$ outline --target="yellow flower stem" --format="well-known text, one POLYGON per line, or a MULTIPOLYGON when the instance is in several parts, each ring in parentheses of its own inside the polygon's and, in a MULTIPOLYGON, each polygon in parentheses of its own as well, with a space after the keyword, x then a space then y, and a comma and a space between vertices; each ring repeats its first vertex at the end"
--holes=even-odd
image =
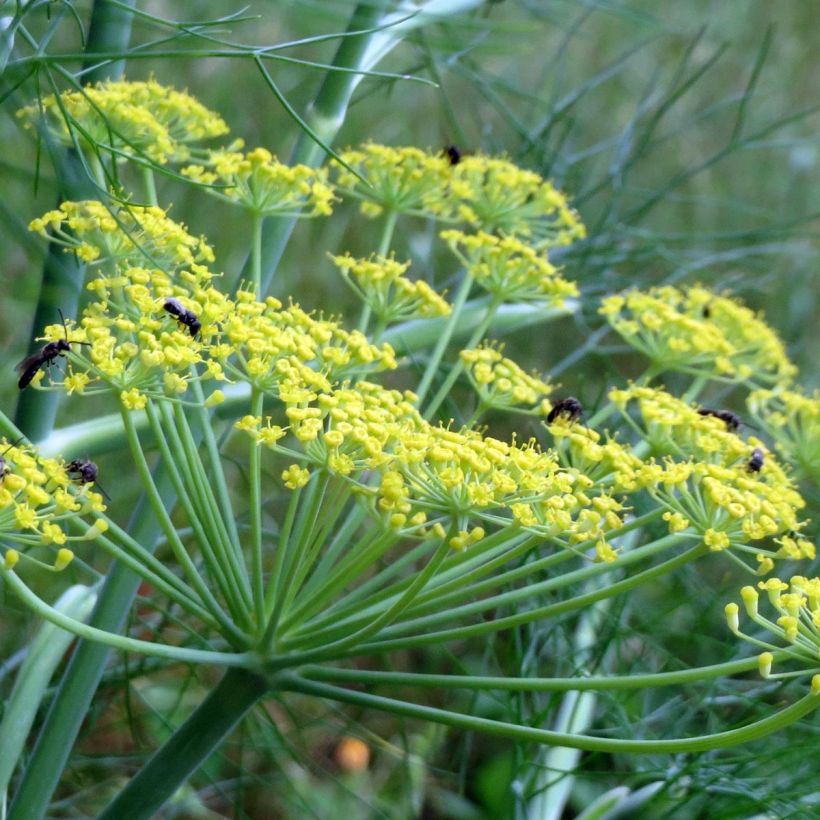
POLYGON ((254 668, 258 665, 258 657, 251 652, 233 653, 192 649, 130 638, 93 627, 69 617, 47 604, 30 590, 14 571, 5 569, 0 563, 0 574, 10 590, 29 608, 42 618, 81 638, 105 644, 121 651, 163 658, 173 662, 254 668))
POLYGON ((770 735, 801 719, 820 706, 820 695, 810 694, 778 712, 752 724, 724 732, 688 738, 664 740, 629 740, 563 733, 468 715, 434 707, 423 706, 405 701, 310 681, 293 674, 281 676, 278 685, 280 689, 351 704, 364 708, 374 709, 418 720, 429 721, 468 731, 475 731, 516 741, 536 743, 610 753, 628 753, 663 754, 708 751, 747 743, 770 735))
POLYGON ((312 617, 318 612, 325 612, 334 595, 341 591, 349 584, 359 578, 383 556, 396 543, 397 538, 390 533, 381 532, 377 529, 360 540, 358 544, 352 547, 347 555, 328 571, 322 572, 318 567, 312 577, 317 583, 312 586, 306 586, 301 597, 300 605, 292 609, 281 623, 282 633, 298 628, 305 620, 312 617))
POLYGON ((696 400, 709 380, 709 376, 700 375, 695 378, 692 383, 686 391, 681 397, 681 401, 682 401, 688 404, 696 400))
POLYGON ((358 647, 361 654, 413 647, 489 634, 530 622, 554 617, 583 608, 605 598, 620 594, 668 573, 704 554, 707 548, 700 542, 688 550, 662 563, 599 590, 579 595, 557 603, 522 611, 489 621, 432 632, 432 627, 510 603, 514 604, 539 594, 548 587, 553 589, 583 581, 633 562, 628 559, 646 557, 648 551, 662 551, 686 540, 686 536, 671 535, 622 557, 614 564, 599 564, 558 578, 521 588, 462 606, 403 623, 386 632, 381 641, 358 647), (414 634, 403 637, 391 637, 410 630, 420 630, 414 634))
POLYGON ((305 652, 282 655, 271 660, 268 667, 271 671, 291 666, 295 663, 319 662, 336 657, 351 647, 359 647, 362 642, 375 635, 395 621, 413 601, 418 594, 436 574, 450 549, 449 540, 454 533, 448 532, 446 536, 441 540, 432 556, 422 571, 416 573, 411 584, 398 599, 382 608, 381 612, 373 617, 369 613, 364 625, 352 632, 348 630, 346 635, 329 644, 320 641, 320 648, 305 652))
MULTIPOLYGON (((321 516, 317 516, 318 527, 313 528, 310 541, 300 550, 299 559, 293 576, 289 585, 289 590, 285 600, 284 611, 289 612, 293 601, 298 592, 303 598, 311 597, 303 589, 304 581, 310 572, 316 568, 316 561, 326 543, 327 536, 335 526, 338 519, 350 498, 350 485, 343 481, 336 481, 336 488, 331 487, 331 497, 323 503, 321 516)), ((333 482, 332 477, 328 482, 330 486, 333 482)))
POLYGON ((473 413, 465 424, 466 427, 471 428, 479 421, 489 408, 482 400, 479 400, 473 413))
MULTIPOLYGON (((385 219, 379 244, 376 254, 382 257, 386 257, 389 251, 396 224, 399 216, 399 212, 392 209, 385 210, 385 219)), ((372 309, 369 303, 365 302, 362 308, 362 312, 358 326, 360 332, 365 333, 370 319, 372 309)))
POLYGON ((233 541, 215 498, 200 456, 198 444, 188 425, 186 413, 181 405, 174 403, 171 409, 164 402, 161 406, 168 430, 176 446, 185 454, 188 470, 182 477, 183 481, 187 480, 187 488, 192 493, 191 497, 195 502, 196 515, 200 518, 211 540, 208 548, 219 549, 220 555, 213 554, 224 574, 232 596, 236 593, 239 597, 239 615, 250 629, 250 620, 247 615, 251 606, 251 590, 238 537, 233 541))
POLYGON ((191 378, 191 389, 197 404, 195 412, 198 424, 198 432, 201 432, 208 454, 214 484, 223 522, 227 526, 230 537, 230 545, 235 551, 234 560, 239 564, 243 562, 242 546, 236 523, 236 517, 228 490, 219 450, 214 433, 213 424, 213 414, 208 412, 204 406, 205 399, 201 382, 195 378, 191 378))
POLYGON ((300 487, 291 492, 284 521, 281 526, 272 570, 268 580, 265 596, 265 609, 267 624, 262 643, 263 648, 269 648, 274 637, 278 622, 279 613, 281 609, 281 591, 284 565, 287 554, 287 546, 289 542, 300 503, 302 492, 300 487))
MULTIPOLYGON (((464 361, 459 357, 452 367, 448 375, 431 401, 424 413, 424 418, 429 421, 446 398, 464 368, 464 361)), ((464 349, 471 349, 477 346, 484 337, 492 322, 496 312, 501 303, 499 297, 495 296, 488 305, 484 318, 466 344, 464 349)))
MULTIPOLYGON (((261 634, 265 624, 264 586, 262 546, 262 509, 261 486, 261 445, 251 436, 250 441, 248 473, 249 477, 249 510, 251 529, 251 578, 255 619, 257 628, 261 634)), ((258 418, 262 416, 264 408, 264 393, 257 388, 252 387, 250 413, 258 418)), ((261 218, 255 216, 254 229, 254 243, 261 235, 261 218)), ((256 244, 254 248, 255 260, 254 266, 255 276, 259 273, 259 259, 256 244)), ((255 278, 255 286, 259 286, 260 280, 255 278)))
POLYGON ((154 206, 158 205, 155 177, 152 166, 144 164, 140 166, 142 175, 145 194, 147 204, 154 206))
POLYGON ((166 435, 155 407, 150 403, 146 409, 153 433, 179 500, 190 523, 193 535, 212 578, 222 593, 234 622, 240 624, 244 630, 249 630, 251 625, 247 615, 247 607, 242 600, 238 585, 227 575, 225 561, 215 553, 220 545, 212 523, 204 511, 202 502, 193 494, 198 493, 195 476, 195 470, 179 437, 169 408, 162 406, 161 411, 165 418, 166 435))
POLYGON ((178 536, 157 488, 143 452, 141 444, 128 410, 122 408, 123 425, 134 462, 149 503, 170 547, 193 589, 197 592, 203 604, 219 624, 222 632, 235 645, 246 645, 247 638, 225 614, 205 583, 178 536))
MULTIPOLYGON (((672 534, 621 556, 617 562, 597 564, 494 595, 488 593, 508 586, 511 581, 522 580, 543 569, 560 562, 561 553, 469 586, 465 585, 450 592, 451 587, 430 590, 423 600, 417 599, 406 614, 414 619, 398 627, 401 631, 412 628, 426 632, 435 626, 501 606, 513 605, 539 595, 578 584, 670 549, 686 540, 685 536, 672 534), (464 600, 471 601, 460 606, 454 606, 464 600)), ((327 628, 321 630, 311 623, 304 646, 321 645, 335 640, 337 633, 357 627, 355 623, 366 619, 354 614, 341 625, 337 616, 327 628)), ((569 611, 584 605, 587 597, 582 595, 554 606, 560 607, 567 606, 569 611)), ((551 613, 550 606, 537 611, 546 613, 537 617, 545 617, 551 613)), ((471 630, 476 626, 449 630, 455 635, 460 629, 471 630)), ((370 605, 370 601, 363 601, 360 606, 365 609, 370 605)), ((616 593, 616 584, 607 588, 616 593)), ((644 572, 656 573, 657 567, 644 572)), ((703 551, 703 545, 693 549, 703 551)), ((566 553, 567 559, 573 554, 566 553)))
POLYGON ((263 218, 261 214, 257 213, 252 213, 252 235, 251 258, 251 271, 254 295, 257 300, 263 300, 262 287, 262 230, 263 218))
MULTIPOLYGON (((616 676, 603 675, 576 677, 525 677, 437 674, 338 668, 323 666, 304 666, 299 673, 310 680, 368 686, 399 686, 483 691, 534 692, 584 692, 627 691, 635 689, 661 688, 708 681, 757 670, 759 663, 757 656, 708 666, 682 669, 677 671, 616 676)), ((775 662, 787 659, 784 654, 775 652, 775 662)))
POLYGON ((176 603, 183 609, 212 627, 218 628, 217 624, 209 612, 190 595, 190 591, 179 578, 168 571, 139 545, 135 552, 123 548, 104 536, 97 536, 93 541, 113 558, 128 567, 150 585, 176 603), (160 573, 154 568, 149 569, 149 563, 154 567, 154 562, 164 570, 160 573))
MULTIPOLYGON (((413 582, 412 574, 387 587, 383 585, 397 574, 410 570, 429 550, 427 543, 421 543, 416 548, 389 562, 386 567, 333 604, 321 606, 311 606, 300 619, 301 623, 289 638, 292 645, 298 646, 301 640, 318 630, 337 625, 340 621, 360 616, 362 612, 378 607, 385 599, 394 598, 413 582), (309 622, 305 620, 320 610, 322 615, 309 622)), ((388 535, 375 537, 362 555, 343 568, 341 564, 334 568, 326 589, 316 591, 317 598, 326 600, 352 582, 379 559, 384 552, 395 544, 395 538, 388 539, 388 535)), ((494 555, 500 549, 505 550, 503 555, 485 563, 487 567, 484 574, 531 549, 541 539, 532 537, 517 545, 514 538, 510 545, 504 541, 511 538, 508 533, 496 533, 475 546, 483 548, 488 541, 486 552, 494 555)), ((453 557, 466 558, 466 552, 457 554, 450 553, 426 592, 420 593, 408 611, 413 611, 422 602, 435 595, 442 587, 461 586, 458 576, 462 573, 458 567, 445 570, 453 557), (453 579, 450 584, 445 582, 448 577, 453 579)), ((562 561, 573 556, 559 553, 562 561)), ((473 562, 482 561, 482 556, 473 556, 473 562)), ((470 576, 465 573, 465 584, 470 576)))
POLYGON ((309 551, 309 546, 319 525, 320 511, 324 509, 329 477, 327 473, 322 471, 314 473, 307 488, 301 499, 301 503, 287 547, 287 558, 284 569, 279 608, 280 615, 285 615, 296 593, 298 573, 309 551))
POLYGON ((417 398, 416 406, 421 407, 423 401, 426 396, 440 365, 443 355, 458 324, 460 315, 467 299, 473 283, 472 277, 465 272, 464 277, 455 296, 452 306, 452 311, 442 329, 437 341, 436 345, 429 358, 421 381, 415 391, 417 398))

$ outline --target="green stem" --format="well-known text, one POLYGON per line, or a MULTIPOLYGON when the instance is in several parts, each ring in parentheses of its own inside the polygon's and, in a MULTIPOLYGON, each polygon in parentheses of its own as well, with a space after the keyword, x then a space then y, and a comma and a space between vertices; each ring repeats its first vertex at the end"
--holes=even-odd
MULTIPOLYGON (((251 544, 252 558, 251 581, 256 624, 259 631, 263 630, 266 621, 265 614, 265 602, 263 568, 262 539, 261 463, 261 445, 251 436, 249 455, 249 510, 251 526, 251 544)), ((262 417, 264 403, 264 394, 254 387, 251 396, 251 416, 262 417)))
MULTIPOLYGON (((459 357, 427 408, 424 415, 425 419, 429 420, 447 397, 452 387, 461 374, 464 368, 464 361, 459 357)), ((472 349, 481 341, 491 324, 500 303, 494 299, 489 304, 484 319, 465 345, 465 349, 472 349)))
MULTIPOLYGON (((146 496, 176 558, 182 568, 189 583, 198 594, 202 602, 220 624, 225 634, 241 644, 245 641, 245 637, 226 616, 203 580, 181 541, 160 496, 147 463, 137 434, 130 419, 128 410, 122 410, 125 431, 136 467, 146 496)), ((166 468, 173 472, 173 458, 166 459, 166 468)))
POLYGON ((158 811, 219 746, 239 721, 269 689, 265 679, 247 670, 231 669, 190 716, 152 757, 99 816, 99 820, 147 820, 155 815, 158 811))
POLYGON ((141 170, 147 203, 152 206, 157 206, 158 202, 154 172, 151 166, 146 165, 142 165, 141 170))
POLYGON ((251 266, 251 276, 255 297, 258 301, 262 299, 262 234, 263 219, 260 214, 254 213, 252 216, 252 238, 250 262, 251 266))
POLYGON ((676 686, 744 673, 756 670, 759 665, 758 657, 678 671, 622 676, 595 676, 572 678, 551 678, 511 677, 417 673, 352 669, 338 669, 322 666, 305 666, 300 669, 300 675, 312 680, 345 684, 358 684, 369 687, 376 686, 398 686, 450 689, 525 692, 610 691, 676 686))
POLYGON ((0 574, 13 593, 29 608, 42 618, 68 631, 81 638, 99 642, 124 652, 132 652, 167 659, 176 662, 231 666, 248 666, 257 664, 257 656, 253 653, 231 653, 192 649, 129 638, 118 634, 105 631, 69 617, 49 605, 36 596, 14 572, 0 565, 0 574))
POLYGON ((460 315, 469 294, 473 281, 469 274, 465 273, 452 305, 452 311, 440 333, 435 347, 428 361, 421 381, 415 391, 417 398, 416 406, 420 407, 431 385, 440 365, 442 358, 459 320, 460 315))
POLYGON ((309 681, 294 675, 282 676, 279 685, 281 689, 380 710, 392 714, 433 722, 468 731, 476 731, 520 742, 530 742, 611 753, 635 753, 658 754, 708 751, 742 744, 763 738, 790 725, 820 706, 820 695, 809 694, 790 706, 766 718, 743 727, 716 734, 669 740, 625 740, 568 734, 467 715, 309 681))

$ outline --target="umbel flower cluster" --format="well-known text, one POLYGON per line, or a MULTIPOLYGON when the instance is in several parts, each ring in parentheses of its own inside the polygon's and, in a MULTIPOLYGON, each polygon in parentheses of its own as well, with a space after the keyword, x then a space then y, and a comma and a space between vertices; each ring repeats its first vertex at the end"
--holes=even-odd
MULTIPOLYGON (((737 299, 701 286, 633 291, 605 299, 599 310, 617 333, 648 358, 648 374, 639 382, 611 390, 607 406, 590 416, 539 373, 527 372, 488 336, 501 306, 527 303, 547 318, 573 310, 582 289, 550 259, 552 249, 582 240, 586 230, 564 195, 540 175, 479 152, 454 161, 442 152, 368 144, 342 153, 345 164, 322 169, 286 165, 262 147, 244 153, 240 142, 206 150, 195 143, 227 134, 225 123, 189 96, 157 85, 122 81, 73 91, 22 110, 27 123, 43 123, 67 143, 79 128, 97 155, 182 166, 176 179, 202 188, 202 195, 243 210, 254 225, 250 282, 227 288, 210 245, 160 207, 101 201, 66 202, 32 222, 31 228, 86 263, 89 274, 81 316, 43 329, 45 343, 67 342, 65 371, 43 367, 31 380, 30 389, 63 391, 81 396, 107 394, 117 403, 141 479, 160 516, 178 573, 146 560, 144 574, 238 650, 303 652, 320 659, 342 657, 414 626, 411 616, 430 615, 436 588, 472 602, 469 616, 494 608, 486 586, 505 563, 530 553, 535 559, 598 564, 600 571, 672 550, 692 556, 719 551, 764 576, 780 561, 813 558, 797 479, 817 476, 818 401, 791 385, 796 372, 775 332, 737 299), (259 220, 272 215, 326 218, 347 199, 357 201, 366 216, 384 221, 379 250, 361 259, 343 248, 330 259, 362 304, 359 320, 304 310, 295 299, 261 292, 259 220), (390 248, 396 222, 416 218, 434 224, 452 267, 432 280, 416 278, 390 248), (184 540, 160 503, 136 428, 143 413, 189 518, 190 541, 184 540), (209 409, 219 404, 234 433, 227 445, 247 451, 247 495, 229 487, 215 435, 199 446, 188 417, 210 428, 209 409), (738 416, 694 403, 710 380, 756 389, 749 401, 761 435, 747 436, 738 416), (486 412, 537 419, 536 434, 492 435, 477 422, 486 412), (648 382, 669 371, 695 377, 685 400, 648 382), (473 388, 472 405, 461 414, 442 411, 451 388, 473 388), (454 343, 468 303, 482 314, 462 349, 454 343), (407 345, 413 327, 438 322, 423 351, 407 345), (619 536, 644 524, 639 550, 630 555, 619 536), (474 584, 453 590, 460 565, 474 584), (461 274, 453 297, 439 285, 461 274)), ((64 466, 11 446, 2 480, 9 545, 64 544, 65 519, 102 512, 101 498, 66 475, 64 466)), ((791 580, 798 591, 778 598, 792 620, 778 625, 787 640, 816 641, 813 582, 791 580)), ((4 572, 13 572, 18 546, 6 549, 4 572)), ((527 585, 526 570, 515 570, 508 580, 527 585)))

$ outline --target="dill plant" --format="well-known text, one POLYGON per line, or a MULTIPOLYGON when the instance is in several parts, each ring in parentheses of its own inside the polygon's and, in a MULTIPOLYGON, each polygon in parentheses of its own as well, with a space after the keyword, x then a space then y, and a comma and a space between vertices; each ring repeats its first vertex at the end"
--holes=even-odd
MULTIPOLYGON (((75 342, 64 374, 42 372, 27 395, 97 396, 121 417, 96 431, 126 438, 151 519, 163 530, 161 553, 110 518, 97 488, 72 480, 63 461, 18 440, 18 431, 7 421, 3 584, 42 616, 73 634, 133 654, 229 670, 220 684, 108 810, 110 816, 147 816, 180 785, 254 703, 268 695, 328 699, 524 741, 617 754, 715 749, 765 736, 815 708, 816 678, 805 697, 751 725, 698 738, 618 739, 594 721, 595 692, 638 692, 755 671, 768 680, 816 673, 816 579, 773 580, 778 561, 812 559, 813 547, 803 533, 807 513, 793 477, 811 481, 818 403, 793 384, 796 374, 774 332, 730 295, 699 287, 630 292, 604 300, 599 311, 626 343, 647 357, 645 376, 610 392, 607 402, 580 418, 558 412, 561 389, 505 357, 490 336, 521 308, 545 322, 582 308, 573 278, 572 251, 583 246, 584 229, 564 193, 506 159, 476 154, 454 166, 439 152, 365 144, 322 169, 281 163, 264 148, 247 149, 237 140, 213 150, 199 140, 227 137, 223 119, 189 96, 161 84, 120 81, 48 97, 22 114, 25 121, 78 150, 95 179, 97 197, 65 202, 30 226, 63 254, 87 263, 89 296, 74 320, 45 327, 39 345, 69 336, 75 342), (468 645, 521 626, 552 624, 578 613, 577 653, 607 606, 648 582, 660 582, 710 552, 757 575, 780 618, 759 615, 754 586, 739 593, 752 622, 771 635, 748 634, 733 602, 726 609, 730 630, 764 651, 757 657, 674 672, 598 675, 556 661, 553 678, 409 673, 397 651, 468 645), (381 239, 370 257, 335 255, 332 261, 363 304, 357 317, 307 313, 273 282, 266 218, 329 218, 342 200, 359 201, 364 216, 381 224, 381 239), (83 623, 83 613, 44 601, 42 572, 75 572, 92 544, 138 575, 156 595, 151 605, 174 616, 150 641, 83 623), (251 260, 237 288, 219 270, 206 238, 195 236, 157 200, 154 170, 190 186, 205 201, 243 210, 251 260), (470 715, 455 691, 565 694, 560 715, 512 721, 470 715), (397 223, 422 218, 435 225, 450 263, 429 283, 391 249, 397 223), (753 389, 750 405, 759 437, 698 411, 697 399, 711 382, 753 389), (490 434, 484 424, 503 418, 513 431, 525 420, 542 420, 515 437, 490 434), (173 298, 202 323, 195 334, 165 309, 173 298), (226 452, 242 462, 241 483, 230 473, 226 452), (682 373, 685 386, 673 395, 661 386, 682 373), (763 455, 761 470, 748 467, 755 450, 763 455), (151 472, 152 447, 165 473, 151 472)), ((307 266, 326 263, 321 252, 307 266)))
MULTIPOLYGON (((594 415, 567 410, 555 386, 506 358, 488 336, 504 308, 529 304, 545 322, 574 310, 579 294, 570 270, 549 261, 553 250, 583 240, 586 231, 564 192, 508 160, 476 154, 454 165, 441 153, 371 144, 340 153, 340 164, 317 168, 285 165, 264 148, 207 148, 200 141, 225 136, 224 121, 191 97, 159 84, 120 80, 52 97, 19 112, 26 122, 66 141, 68 121, 84 138, 102 190, 116 177, 121 185, 108 200, 67 201, 32 222, 31 229, 87 264, 87 299, 78 318, 45 327, 40 341, 70 340, 64 373, 43 366, 28 389, 103 397, 117 407, 130 458, 166 545, 158 555, 109 517, 93 482, 77 482, 66 463, 22 442, 7 418, 3 474, 3 584, 43 618, 75 635, 125 652, 227 669, 222 679, 102 815, 147 817, 170 798, 245 713, 269 692, 323 698, 547 746, 616 753, 651 753, 715 749, 761 738, 803 717, 818 704, 817 579, 761 580, 780 616, 775 622, 759 615, 754 585, 741 591, 750 618, 775 636, 768 641, 742 631, 736 603, 725 608, 732 632, 765 650, 756 657, 678 671, 627 675, 531 677, 431 674, 393 669, 394 652, 480 640, 511 627, 584 612, 715 552, 755 575, 770 576, 780 561, 812 559, 814 547, 803 535, 805 503, 787 465, 757 436, 746 436, 695 401, 710 380, 752 387, 751 409, 790 459, 788 412, 816 417, 816 401, 793 399, 795 371, 775 333, 733 297, 698 286, 637 291, 604 299, 599 311, 624 341, 647 356, 647 372, 632 384, 614 389, 594 415), (673 685, 756 670, 766 678, 794 676, 810 679, 788 705, 749 725, 697 737, 638 739, 493 719, 395 694, 396 688, 587 693, 673 685), (334 256, 332 261, 363 305, 354 320, 305 310, 265 292, 262 271, 262 223, 273 214, 328 220, 343 199, 358 200, 364 218, 381 220, 382 238, 372 257, 334 256), (36 570, 64 571, 90 541, 138 575, 179 624, 145 639, 87 624, 43 600, 36 570), (231 292, 216 269, 213 249, 161 207, 146 158, 177 169, 173 179, 246 214, 251 274, 231 292), (390 244, 398 221, 414 217, 436 224, 458 283, 451 294, 409 276, 409 260, 397 260, 390 244), (541 419, 536 436, 491 436, 481 422, 488 412, 541 419), (459 381, 476 391, 465 424, 455 424, 444 408, 459 381), (147 458, 152 441, 179 501, 177 515, 168 507, 147 458), (246 492, 229 480, 222 447, 241 453, 246 492), (690 384, 680 397, 665 391, 659 378, 684 373, 690 384), (437 321, 434 343, 413 341, 416 327, 437 321), (457 343, 469 305, 475 316, 462 347, 457 343), (231 426, 221 431, 214 407, 231 426)), ((817 435, 817 426, 799 421, 800 434, 817 435)))

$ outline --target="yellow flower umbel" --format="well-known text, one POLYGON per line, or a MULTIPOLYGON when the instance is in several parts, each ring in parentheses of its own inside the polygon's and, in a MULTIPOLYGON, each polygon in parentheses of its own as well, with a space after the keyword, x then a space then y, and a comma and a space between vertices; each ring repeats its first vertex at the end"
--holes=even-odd
POLYGON ((66 145, 72 145, 75 137, 81 145, 108 148, 120 156, 144 155, 154 163, 185 162, 191 155, 191 144, 228 133, 229 129, 223 120, 188 94, 162 85, 153 80, 132 82, 110 80, 78 90, 64 92, 58 97, 51 95, 18 111, 18 116, 25 119, 29 128, 43 117, 53 133, 66 145))
POLYGON ((646 355, 658 371, 677 371, 729 382, 744 382, 763 385, 787 382, 795 375, 796 369, 786 356, 783 344, 775 332, 752 311, 733 298, 719 295, 696 285, 686 290, 669 287, 654 288, 647 292, 633 291, 621 296, 613 296, 604 300, 600 312, 625 341, 646 355))
POLYGON ((392 257, 373 256, 368 259, 358 259, 346 254, 331 257, 347 282, 365 304, 370 307, 380 326, 384 327, 399 321, 446 316, 451 312, 449 304, 424 281, 413 281, 403 275, 411 263, 400 263, 392 257))
POLYGON ((507 159, 476 154, 466 156, 454 167, 450 186, 454 197, 459 201, 458 215, 476 229, 486 232, 519 235, 527 238, 539 248, 567 245, 586 236, 586 231, 578 216, 569 206, 565 195, 535 172, 523 170, 507 159))
POLYGON ((779 547, 766 550, 749 542, 786 536, 802 528, 798 513, 806 505, 790 478, 761 441, 751 437, 747 442, 728 429, 724 421, 713 416, 699 414, 696 409, 661 390, 634 386, 628 389, 611 391, 610 397, 630 424, 651 446, 655 454, 664 458, 661 462, 650 461, 640 470, 639 480, 653 498, 667 508, 669 528, 674 532, 690 526, 703 537, 710 551, 731 549, 755 556, 761 572, 770 571, 774 558, 794 558, 796 550, 781 542, 779 547), (628 412, 631 401, 637 402, 639 416, 634 417, 628 412))
POLYGON ((567 298, 577 296, 578 290, 575 284, 562 278, 544 255, 531 246, 511 236, 497 237, 482 231, 476 234, 468 234, 455 230, 446 230, 440 234, 465 266, 468 274, 480 287, 494 296, 497 302, 538 302, 557 307, 563 306, 567 298))
POLYGON ((471 383, 479 396, 480 407, 488 409, 500 409, 530 415, 547 415, 552 407, 547 398, 554 388, 536 375, 526 373, 513 360, 503 357, 501 347, 497 348, 488 343, 478 348, 461 351, 460 355, 471 383))
POLYGON ((377 216, 383 212, 421 215, 434 218, 451 219, 456 213, 456 203, 449 186, 453 171, 444 155, 426 152, 414 147, 392 147, 368 143, 358 149, 343 151, 341 158, 358 173, 359 178, 341 165, 336 167, 336 183, 344 194, 361 201, 361 211, 368 216, 377 216))
POLYGON ((815 391, 813 395, 806 395, 802 392, 785 390, 760 390, 752 393, 747 400, 748 407, 755 420, 775 441, 775 445, 786 461, 795 467, 797 478, 811 481, 816 485, 820 485, 820 391, 815 391))
POLYGON ((741 598, 747 615, 756 626, 768 632, 775 644, 744 633, 740 628, 739 607, 734 603, 726 604, 725 611, 728 623, 732 633, 765 650, 760 657, 760 673, 767 678, 780 679, 813 674, 812 687, 814 691, 820 691, 820 607, 820 577, 793 576, 788 584, 776 577, 759 583, 758 588, 766 592, 769 604, 776 614, 775 620, 762 616, 759 611, 759 593, 753 586, 746 586, 741 591, 741 598), (802 667, 799 671, 772 673, 773 653, 779 650, 786 659, 802 667))
POLYGON ((68 536, 68 525, 87 513, 102 512, 105 508, 102 496, 87 485, 77 484, 71 480, 63 463, 55 459, 42 458, 26 445, 12 444, 3 439, 0 443, 0 538, 5 549, 2 558, 5 569, 13 569, 21 557, 50 570, 61 571, 71 560, 74 554, 65 546, 69 541, 83 540, 86 536, 68 536), (51 560, 47 564, 36 557, 36 553, 44 547, 51 560))
POLYGON ((228 203, 239 205, 254 215, 261 217, 276 215, 327 216, 332 212, 333 190, 326 180, 326 171, 302 165, 289 166, 281 162, 264 148, 257 148, 246 153, 224 150, 213 150, 202 164, 189 166, 182 170, 182 174, 197 182, 208 186, 208 192, 228 203))
POLYGON ((123 206, 110 208, 96 200, 63 203, 59 207, 30 222, 29 229, 73 252, 86 264, 112 273, 119 268, 135 265, 168 269, 191 266, 214 261, 213 251, 204 239, 195 237, 188 233, 185 226, 170 219, 164 210, 158 207, 123 206))

